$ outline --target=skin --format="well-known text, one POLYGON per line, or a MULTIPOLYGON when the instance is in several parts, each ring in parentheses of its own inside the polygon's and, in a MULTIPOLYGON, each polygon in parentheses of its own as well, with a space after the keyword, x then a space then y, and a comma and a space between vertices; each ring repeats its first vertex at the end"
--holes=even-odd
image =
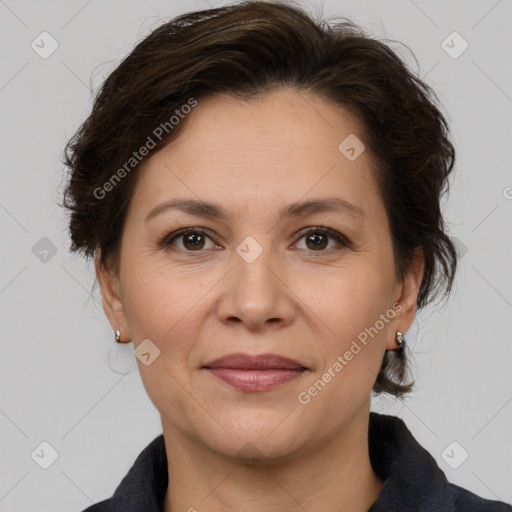
POLYGON ((401 283, 396 277, 388 219, 372 170, 372 159, 368 149, 352 162, 337 147, 351 133, 365 140, 359 121, 344 110, 317 97, 285 88, 246 102, 224 95, 202 99, 188 116, 186 127, 179 137, 143 162, 123 231, 119 266, 102 267, 97 254, 96 265, 105 311, 113 328, 120 328, 122 341, 132 340, 135 348, 147 338, 160 349, 160 354, 148 367, 137 360, 144 387, 161 416, 171 485, 166 493, 164 511, 364 511, 378 498, 382 483, 370 465, 367 441, 371 389, 378 373, 385 349, 396 350, 395 331, 407 332, 414 318, 417 295, 423 272, 423 259, 420 251, 414 268, 401 283), (253 354, 276 353, 296 360, 309 369, 301 376, 267 392, 238 391, 202 368, 208 361, 236 352, 253 354), (348 349, 359 333, 374 323, 397 302, 400 310, 307 405, 299 402, 297 394, 308 390, 348 349), (363 220, 343 212, 312 213, 279 221, 279 211, 291 202, 336 196, 363 209, 363 220), (228 220, 202 217, 171 208, 145 223, 149 210, 171 198, 199 199, 218 203, 231 214, 228 220), (331 237, 320 238, 320 250, 302 232, 309 227, 329 227, 349 239, 346 247, 331 237), (159 246, 160 239, 182 228, 205 228, 208 236, 190 243, 180 235, 169 247, 159 246), (249 236, 255 239, 264 252, 249 264, 235 250, 249 236), (242 458, 241 453, 252 455, 252 464, 242 458))

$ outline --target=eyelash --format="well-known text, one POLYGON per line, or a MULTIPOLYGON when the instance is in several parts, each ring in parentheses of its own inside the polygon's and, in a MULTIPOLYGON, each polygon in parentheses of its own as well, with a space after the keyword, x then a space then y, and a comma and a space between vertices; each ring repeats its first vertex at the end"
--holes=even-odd
MULTIPOLYGON (((172 247, 172 244, 175 240, 188 234, 198 234, 206 236, 215 242, 204 228, 184 228, 166 235, 159 243, 159 247, 165 248, 175 251, 179 251, 189 253, 201 253, 205 251, 200 249, 195 251, 172 247)), ((317 227, 311 227, 300 234, 299 240, 311 234, 320 234, 325 235, 334 240, 343 247, 351 248, 352 246, 351 242, 344 236, 337 232, 329 228, 317 227)), ((309 250, 310 253, 325 253, 329 254, 333 251, 341 250, 338 248, 329 248, 331 249, 317 250, 319 251, 309 250)))

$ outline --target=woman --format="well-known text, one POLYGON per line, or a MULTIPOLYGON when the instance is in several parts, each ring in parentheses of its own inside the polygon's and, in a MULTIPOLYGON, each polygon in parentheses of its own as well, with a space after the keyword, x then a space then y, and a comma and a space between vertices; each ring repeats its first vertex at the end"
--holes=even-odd
POLYGON ((416 311, 451 289, 458 257, 445 229, 439 205, 455 160, 446 122, 434 103, 435 93, 410 73, 393 51, 348 22, 332 26, 314 21, 301 9, 285 3, 246 2, 184 15, 158 28, 137 46, 103 84, 91 114, 68 145, 65 158, 71 172, 64 203, 71 213, 72 248, 94 258, 105 310, 118 342, 133 343, 144 387, 161 416, 163 433, 145 448, 110 499, 89 507, 86 511, 380 511, 511 511, 507 503, 487 500, 449 482, 431 456, 417 443, 400 418, 370 412, 371 392, 401 396, 413 387, 404 381, 407 349, 404 334, 411 326, 416 311))

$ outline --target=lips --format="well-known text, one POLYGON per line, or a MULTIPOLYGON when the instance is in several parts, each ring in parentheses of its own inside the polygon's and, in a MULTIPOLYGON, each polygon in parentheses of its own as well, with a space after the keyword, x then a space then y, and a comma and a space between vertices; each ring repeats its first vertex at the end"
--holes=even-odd
POLYGON ((258 370, 281 369, 296 370, 306 368, 297 361, 275 354, 264 354, 252 356, 247 354, 237 353, 217 359, 203 366, 210 369, 217 368, 224 368, 246 370, 258 370))
POLYGON ((267 391, 283 384, 302 375, 308 369, 296 361, 282 356, 274 354, 265 354, 253 356, 245 354, 234 354, 214 360, 203 367, 216 377, 235 388, 245 391, 267 391))

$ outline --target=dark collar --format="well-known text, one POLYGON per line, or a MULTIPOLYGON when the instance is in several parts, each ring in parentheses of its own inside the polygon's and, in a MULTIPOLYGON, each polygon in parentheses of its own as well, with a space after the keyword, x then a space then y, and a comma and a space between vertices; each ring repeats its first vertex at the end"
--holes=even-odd
POLYGON ((451 487, 444 474, 433 458, 415 439, 402 420, 396 417, 371 412, 369 424, 369 450, 370 460, 375 472, 384 483, 378 498, 367 512, 390 512, 433 511, 456 512, 452 497, 451 487))
MULTIPOLYGON (((414 438, 402 420, 396 417, 371 412, 369 422, 369 448, 370 460, 375 472, 384 482, 381 492, 368 512, 448 512, 489 510, 512 511, 507 504, 503 504, 505 508, 498 507, 498 502, 492 502, 479 497, 466 490, 449 483, 433 458, 414 438)), ((168 483, 168 472, 164 438, 162 434, 157 437, 140 453, 132 467, 122 480, 111 498, 88 508, 84 512, 161 512, 168 483)))

